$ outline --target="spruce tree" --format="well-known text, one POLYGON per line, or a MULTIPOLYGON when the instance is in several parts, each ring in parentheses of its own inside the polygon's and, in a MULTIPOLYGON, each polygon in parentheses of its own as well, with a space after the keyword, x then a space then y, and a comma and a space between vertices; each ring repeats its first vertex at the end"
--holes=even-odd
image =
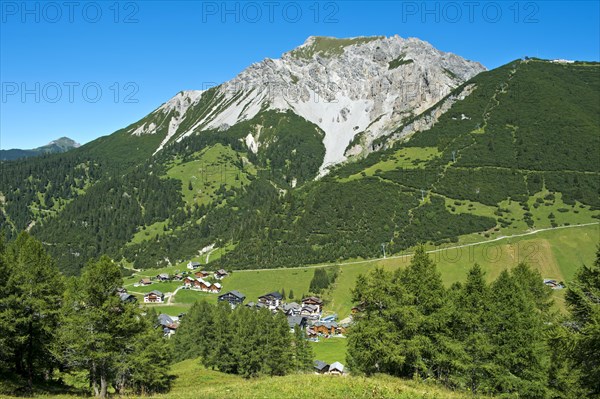
POLYGON ((468 272, 466 282, 457 289, 452 297, 453 307, 450 330, 453 338, 462 343, 462 356, 457 356, 456 360, 459 366, 454 372, 453 378, 461 382, 454 382, 475 393, 480 392, 485 392, 488 388, 489 371, 491 367, 491 358, 492 348, 487 330, 485 326, 490 310, 489 297, 490 293, 488 285, 485 281, 485 274, 479 265, 475 264, 468 272))
POLYGON ((61 299, 63 288, 63 280, 54 262, 46 252, 41 243, 25 233, 21 233, 17 239, 6 250, 7 279, 0 302, 0 316, 10 324, 2 327, 9 335, 3 338, 4 344, 4 356, 8 355, 12 360, 15 371, 26 378, 30 387, 36 378, 52 370, 57 364, 51 350, 59 320, 61 299))
POLYGON ((569 306, 574 324, 575 338, 575 348, 573 352, 573 358, 578 365, 581 375, 581 382, 583 387, 588 393, 589 397, 600 398, 600 245, 597 250, 595 262, 590 266, 583 265, 576 275, 574 280, 569 285, 566 295, 566 299, 569 306))
POLYGON ((139 316, 136 335, 123 346, 125 350, 120 357, 116 359, 116 382, 114 386, 118 387, 121 393, 126 389, 140 395, 147 395, 166 391, 170 388, 171 378, 168 372, 172 354, 169 345, 166 345, 161 327, 156 325, 157 315, 152 309, 144 316, 139 316))
POLYGON ((522 396, 537 398, 543 398, 547 393, 547 379, 549 357, 545 341, 546 329, 544 325, 544 320, 536 308, 536 303, 532 296, 525 294, 517 280, 505 270, 499 276, 491 286, 490 301, 490 310, 485 327, 490 330, 490 342, 493 347, 492 354, 493 367, 492 384, 499 392, 506 393, 518 392, 522 396))
POLYGON ((90 384, 96 396, 102 398, 106 397, 108 387, 112 376, 115 361, 122 353, 122 347, 126 346, 131 336, 120 332, 128 322, 134 322, 132 306, 122 302, 116 294, 116 289, 122 286, 122 281, 119 266, 114 263, 107 257, 102 257, 98 262, 91 261, 83 270, 81 278, 72 282, 65 298, 64 314, 61 331, 61 341, 64 349, 63 354, 64 361, 72 368, 82 368, 88 371, 90 384))
POLYGON ((297 372, 302 372, 311 371, 313 368, 313 362, 314 356, 311 345, 306 338, 306 333, 298 325, 294 330, 294 337, 293 341, 294 349, 294 367, 297 372))

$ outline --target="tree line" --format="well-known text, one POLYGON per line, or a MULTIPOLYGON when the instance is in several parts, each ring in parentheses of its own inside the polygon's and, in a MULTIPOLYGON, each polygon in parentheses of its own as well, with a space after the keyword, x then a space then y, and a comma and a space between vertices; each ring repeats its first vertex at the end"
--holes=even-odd
POLYGON ((273 314, 265 309, 251 309, 245 306, 239 306, 234 309, 225 301, 216 305, 210 304, 205 301, 199 301, 194 304, 183 319, 173 340, 174 359, 178 361, 198 358, 205 367, 214 369, 227 373, 240 375, 247 378, 265 375, 278 376, 294 372, 302 372, 312 370, 313 354, 309 343, 305 338, 305 333, 298 326, 294 330, 294 334, 290 334, 290 327, 285 316, 281 313, 273 314))
POLYGON ((522 263, 509 272, 505 270, 490 284, 486 283, 484 271, 477 264, 471 268, 465 281, 446 290, 435 264, 420 246, 407 269, 389 272, 379 268, 367 275, 360 276, 352 297, 365 310, 355 316, 355 323, 349 334, 348 361, 353 371, 366 374, 385 373, 394 376, 436 381, 448 387, 480 394, 495 394, 527 398, 559 398, 600 397, 600 275, 600 246, 595 263, 591 267, 583 266, 567 291, 566 297, 571 313, 565 317, 554 311, 551 290, 544 285, 540 274, 522 263))
POLYGON ((80 278, 65 278, 60 273, 55 262, 46 252, 42 244, 23 232, 9 245, 0 244, 0 353, 0 374, 5 380, 15 381, 15 386, 30 392, 37 386, 58 382, 63 373, 86 373, 90 392, 104 399, 110 389, 118 393, 131 392, 141 394, 165 391, 169 388, 171 378, 168 373, 171 353, 163 338, 162 329, 158 327, 156 313, 145 311, 132 303, 123 302, 117 294, 117 289, 122 287, 121 268, 107 257, 88 263, 83 269, 80 278))

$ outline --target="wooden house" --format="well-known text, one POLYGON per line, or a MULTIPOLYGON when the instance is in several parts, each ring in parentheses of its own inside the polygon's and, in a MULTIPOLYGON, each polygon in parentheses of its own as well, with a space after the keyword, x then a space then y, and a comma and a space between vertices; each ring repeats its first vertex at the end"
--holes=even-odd
POLYGON ((214 278, 219 279, 217 280, 221 280, 229 275, 228 274, 224 269, 218 269, 214 274, 214 278))
POLYGON ((222 287, 223 286, 219 283, 213 283, 209 285, 208 292, 214 293, 218 293, 221 291, 222 287))
POLYGON ((198 278, 202 278, 203 279, 209 277, 210 273, 207 271, 198 271, 193 274, 198 278))
POLYGON ((161 291, 154 290, 147 293, 144 296, 144 302, 147 303, 163 303, 164 301, 164 295, 161 291))
POLYGON ((314 363, 314 368, 316 373, 320 374, 324 374, 328 372, 330 365, 325 362, 319 360, 315 360, 314 363))
POLYGON ((190 270, 194 270, 200 267, 202 265, 199 262, 191 261, 187 264, 187 268, 190 270))
POLYGON ((183 282, 184 286, 189 288, 190 287, 194 286, 194 282, 197 280, 195 278, 188 276, 186 276, 183 280, 183 282))
POLYGON ((122 292, 124 293, 120 293, 119 296, 121 301, 127 303, 135 303, 137 302, 137 298, 133 295, 126 292, 122 292))
POLYGON ((335 322, 316 322, 312 327, 313 330, 319 334, 324 335, 330 336, 331 335, 336 335, 340 332, 338 324, 335 322))
POLYGON ((329 367, 328 374, 335 375, 340 375, 344 374, 344 365, 343 365, 339 362, 333 362, 329 367))
POLYGON ((283 298, 281 294, 278 292, 273 292, 261 296, 258 298, 258 302, 263 304, 267 306, 270 310, 273 310, 279 307, 282 303, 283 298))
POLYGON ((193 288, 203 291, 209 291, 209 289, 211 285, 210 283, 200 278, 196 278, 198 279, 195 279, 193 284, 193 288))
POLYGON ((152 284, 152 281, 148 278, 142 278, 139 282, 140 285, 146 286, 152 284))
POLYGON ((316 306, 317 308, 317 313, 319 313, 322 311, 323 301, 319 298, 314 296, 310 296, 303 299, 302 300, 302 305, 304 306, 309 305, 316 306))
POLYGON ((218 299, 219 302, 223 302, 223 301, 227 302, 233 307, 234 307, 240 304, 245 300, 245 296, 237 290, 233 290, 219 296, 218 299))

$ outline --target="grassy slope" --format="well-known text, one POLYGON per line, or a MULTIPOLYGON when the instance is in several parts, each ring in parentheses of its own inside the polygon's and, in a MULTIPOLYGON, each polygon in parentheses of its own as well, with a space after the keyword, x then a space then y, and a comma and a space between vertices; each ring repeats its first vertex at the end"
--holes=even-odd
MULTIPOLYGON (((205 369, 195 360, 189 360, 173 365, 172 372, 176 377, 171 391, 165 394, 153 396, 153 398, 184 399, 194 399, 198 398, 211 399, 223 398, 232 399, 278 399, 282 398, 303 399, 325 398, 332 399, 362 398, 387 399, 446 398, 451 399, 478 398, 469 394, 453 392, 433 385, 381 375, 369 378, 354 376, 341 377, 311 374, 294 374, 282 377, 265 377, 248 380, 236 376, 205 369)), ((82 395, 57 394, 38 396, 49 399, 73 399, 82 395)), ((14 398, 1 395, 0 398, 14 398)))
MULTIPOLYGON (((449 286, 454 282, 463 281, 469 268, 476 262, 483 266, 489 280, 494 279, 503 269, 513 267, 521 261, 525 261, 540 271, 544 278, 552 278, 568 282, 582 263, 589 263, 593 261, 596 246, 600 240, 600 225, 592 225, 544 231, 521 237, 509 238, 462 248, 439 249, 431 255, 438 265, 445 284, 449 286)), ((236 271, 222 281, 224 291, 237 289, 246 295, 246 301, 256 301, 258 296, 268 292, 285 289, 288 294, 293 289, 295 301, 307 291, 315 269, 309 267, 285 269, 236 271)), ((348 315, 352 306, 351 291, 359 274, 367 272, 378 266, 393 270, 407 265, 410 261, 410 254, 381 260, 363 261, 359 260, 345 264, 341 267, 339 276, 333 288, 323 296, 326 301, 325 310, 332 313, 336 313, 342 318, 348 315)), ((177 294, 171 306, 159 305, 155 307, 172 315, 176 315, 183 311, 195 301, 202 298, 216 302, 217 295, 181 290, 177 294)), ((179 283, 155 283, 146 287, 131 287, 141 277, 135 276, 125 280, 127 288, 135 292, 147 292, 156 288, 165 293, 174 291, 179 283)), ((172 272, 184 270, 184 264, 176 267, 144 271, 141 275, 154 276, 162 272, 172 272)), ((562 299, 562 292, 556 291, 556 298, 562 299)), ((433 246, 429 250, 437 250, 433 246)))

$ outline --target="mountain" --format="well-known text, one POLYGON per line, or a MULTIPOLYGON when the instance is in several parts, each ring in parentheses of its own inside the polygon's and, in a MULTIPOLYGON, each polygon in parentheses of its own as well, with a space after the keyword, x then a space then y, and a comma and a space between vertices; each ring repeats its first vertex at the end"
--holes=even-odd
MULTIPOLYGON (((434 244, 481 241, 528 231, 570 224, 598 222, 599 213, 600 141, 600 63, 563 63, 534 59, 517 60, 490 71, 483 71, 463 81, 479 65, 456 58, 464 70, 454 66, 455 88, 434 101, 431 82, 452 78, 438 66, 418 61, 431 56, 449 57, 414 39, 387 38, 333 39, 314 38, 278 60, 265 60, 240 74, 250 82, 261 74, 275 80, 298 62, 296 75, 310 87, 323 74, 348 78, 353 65, 357 78, 384 75, 394 89, 386 94, 394 104, 381 119, 367 107, 361 113, 376 122, 360 122, 359 129, 332 131, 343 108, 347 120, 358 120, 356 104, 369 98, 357 83, 355 102, 324 103, 286 102, 276 95, 265 100, 264 88, 253 87, 228 94, 223 85, 193 95, 184 91, 138 122, 67 153, 6 163, 0 181, 0 224, 8 237, 25 228, 44 242, 67 274, 76 274, 88 258, 105 254, 137 268, 151 268, 210 258, 209 268, 245 269, 290 266, 380 256, 384 245, 388 254, 398 253, 422 241, 434 244), (412 91, 428 108, 421 110, 412 97, 400 94, 397 69, 418 67, 412 74, 428 81, 412 91), (328 158, 328 137, 344 137, 335 158, 328 158), (373 64, 378 48, 386 54, 378 69, 364 67, 373 64), (334 119, 335 123, 309 115, 308 108, 334 119), (409 51, 410 43, 420 48, 426 55, 409 51), (363 63, 351 54, 370 54, 363 63), (407 54, 399 59, 399 48, 407 54)), ((352 99, 353 84, 344 85, 345 96, 352 99)), ((519 254, 524 261, 532 253, 519 254)))
POLYGON ((0 150, 0 161, 8 161, 22 158, 33 157, 45 154, 62 153, 78 147, 81 145, 68 137, 62 137, 53 141, 52 141, 46 145, 33 149, 27 150, 18 149, 0 150))
MULTIPOLYGON (((324 37, 309 37, 303 45, 282 55, 281 59, 267 59, 252 65, 230 81, 206 91, 182 91, 142 120, 127 128, 127 132, 133 135, 161 135, 163 138, 155 153, 167 145, 201 131, 212 130, 223 131, 243 121, 251 121, 267 111, 292 112, 321 129, 325 152, 318 169, 322 176, 330 166, 346 160, 348 156, 364 154, 371 151, 374 140, 389 132, 401 121, 417 116, 437 102, 462 83, 485 69, 481 64, 469 61, 450 53, 443 53, 420 39, 393 37, 362 37, 347 39, 324 37)), ((251 124, 245 137, 247 144, 255 154, 268 146, 277 137, 264 137, 261 124, 251 124)), ((287 176, 291 182, 297 176, 287 176)))

